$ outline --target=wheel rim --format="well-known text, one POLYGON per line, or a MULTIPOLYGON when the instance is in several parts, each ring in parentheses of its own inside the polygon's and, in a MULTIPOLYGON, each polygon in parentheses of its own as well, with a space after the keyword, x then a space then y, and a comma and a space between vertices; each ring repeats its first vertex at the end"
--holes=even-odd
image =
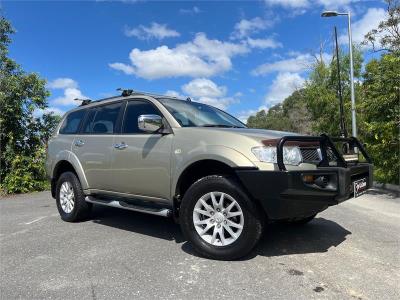
POLYGON ((211 192, 200 197, 195 206, 193 212, 193 221, 195 229, 201 238, 208 243, 215 246, 226 246, 233 243, 238 239, 242 232, 244 224, 244 217, 242 209, 236 200, 231 196, 222 192, 211 192))
POLYGON ((73 210, 74 206, 75 199, 74 196, 74 191, 71 183, 66 181, 67 182, 63 182, 60 188, 60 204, 62 209, 65 213, 69 213, 73 210))

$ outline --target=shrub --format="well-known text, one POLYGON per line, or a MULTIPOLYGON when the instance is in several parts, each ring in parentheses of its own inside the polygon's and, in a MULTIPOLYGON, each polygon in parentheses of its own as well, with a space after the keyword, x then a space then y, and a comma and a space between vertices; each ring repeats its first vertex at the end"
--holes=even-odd
POLYGON ((4 193, 25 193, 33 191, 41 191, 49 188, 49 184, 46 178, 45 165, 45 148, 39 148, 34 152, 32 156, 17 155, 12 159, 11 166, 11 171, 5 175, 1 188, 4 193))

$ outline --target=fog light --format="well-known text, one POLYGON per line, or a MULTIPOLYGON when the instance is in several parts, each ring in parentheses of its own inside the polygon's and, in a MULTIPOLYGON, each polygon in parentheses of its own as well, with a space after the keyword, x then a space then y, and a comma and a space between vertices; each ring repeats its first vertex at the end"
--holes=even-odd
POLYGON ((324 188, 328 185, 329 181, 329 178, 326 176, 318 176, 315 180, 315 184, 318 186, 322 188, 324 188))
POLYGON ((314 183, 314 175, 303 175, 303 182, 310 184, 314 183))

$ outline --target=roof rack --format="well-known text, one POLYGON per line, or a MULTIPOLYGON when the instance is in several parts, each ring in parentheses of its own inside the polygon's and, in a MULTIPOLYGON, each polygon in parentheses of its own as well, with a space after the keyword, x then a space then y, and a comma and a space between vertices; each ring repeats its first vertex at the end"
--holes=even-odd
POLYGON ((117 91, 121 91, 121 96, 125 97, 130 96, 135 94, 140 95, 144 95, 153 96, 158 98, 159 97, 171 98, 178 99, 178 97, 165 95, 140 91, 129 89, 118 88, 117 91))
POLYGON ((82 101, 80 106, 84 106, 87 105, 93 101, 90 99, 82 99, 76 98, 73 100, 78 101, 82 101))
POLYGON ((117 88, 117 91, 121 91, 121 96, 125 97, 130 96, 135 92, 131 89, 129 89, 117 88))

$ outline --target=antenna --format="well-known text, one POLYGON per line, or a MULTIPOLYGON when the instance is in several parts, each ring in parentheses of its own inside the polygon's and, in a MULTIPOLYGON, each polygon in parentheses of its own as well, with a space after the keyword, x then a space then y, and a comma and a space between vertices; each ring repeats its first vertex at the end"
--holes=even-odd
POLYGON ((339 50, 338 46, 337 35, 337 31, 336 26, 334 27, 335 39, 336 56, 337 62, 338 84, 338 94, 339 98, 340 114, 340 135, 343 137, 347 137, 347 133, 344 115, 343 99, 342 94, 342 90, 340 72, 339 50))

